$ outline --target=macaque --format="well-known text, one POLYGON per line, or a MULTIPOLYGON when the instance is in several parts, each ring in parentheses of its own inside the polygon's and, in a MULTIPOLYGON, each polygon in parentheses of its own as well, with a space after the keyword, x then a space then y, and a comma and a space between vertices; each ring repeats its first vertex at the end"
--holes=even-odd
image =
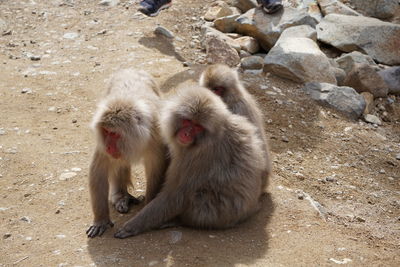
POLYGON ((265 162, 262 147, 262 142, 257 133, 257 128, 244 117, 231 113, 224 102, 215 94, 203 87, 195 86, 183 88, 168 100, 162 112, 161 133, 165 141, 169 146, 171 160, 167 172, 165 182, 159 194, 120 229, 114 237, 121 238, 137 235, 145 231, 159 228, 174 221, 181 225, 209 229, 220 229, 232 227, 246 219, 258 210, 260 206, 261 184, 260 176, 265 168, 265 162))
POLYGON ((147 182, 145 200, 149 203, 160 190, 165 178, 165 174, 168 163, 167 148, 163 143, 159 130, 159 123, 160 93, 158 88, 150 75, 144 71, 129 69, 125 69, 117 72, 111 77, 110 84, 106 95, 101 102, 93 119, 92 127, 97 137, 97 146, 90 166, 89 179, 89 188, 94 216, 94 222, 86 232, 89 238, 102 235, 107 228, 113 226, 109 213, 108 201, 110 197, 112 204, 119 213, 126 213, 129 209, 129 205, 139 203, 140 199, 134 197, 128 193, 128 186, 132 186, 131 177, 131 165, 137 163, 143 158, 147 182))
POLYGON ((264 152, 265 169, 261 177, 262 181, 262 189, 263 191, 268 183, 268 179, 272 172, 271 159, 267 139, 264 128, 264 120, 263 115, 257 103, 253 97, 244 87, 240 81, 237 72, 226 65, 216 64, 207 67, 200 77, 199 84, 209 89, 221 97, 228 107, 230 111, 236 114, 241 115, 249 119, 249 121, 255 125, 257 129, 257 133, 262 141, 262 148, 264 152))
POLYGON ((272 14, 277 12, 283 8, 282 1, 283 0, 257 0, 258 5, 264 10, 264 12, 268 14, 272 14))

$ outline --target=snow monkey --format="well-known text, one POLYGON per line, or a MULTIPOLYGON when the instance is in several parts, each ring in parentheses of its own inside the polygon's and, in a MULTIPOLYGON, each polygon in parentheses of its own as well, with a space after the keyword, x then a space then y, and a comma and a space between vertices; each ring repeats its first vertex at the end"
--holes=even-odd
POLYGON ((262 147, 264 152, 265 169, 261 177, 262 181, 262 189, 263 191, 268 183, 268 179, 272 172, 271 159, 266 135, 264 129, 264 120, 263 115, 256 101, 253 97, 244 87, 240 81, 237 72, 225 65, 219 64, 215 64, 207 67, 200 77, 199 84, 209 89, 221 97, 223 101, 227 104, 229 110, 235 114, 241 115, 247 118, 256 126, 258 134, 263 143, 262 147))
POLYGON ((144 71, 129 69, 117 71, 111 78, 109 87, 106 95, 100 103, 92 123, 92 127, 97 136, 97 146, 90 166, 89 179, 89 188, 94 216, 94 222, 86 232, 89 238, 102 235, 107 228, 114 226, 109 215, 108 198, 119 213, 126 213, 129 209, 129 204, 139 203, 141 201, 128 193, 127 187, 132 184, 130 179, 132 163, 138 163, 143 157, 147 183, 145 199, 149 203, 161 189, 168 163, 167 148, 163 143, 160 135, 158 122, 160 102, 160 93, 158 88, 150 75, 144 71))
POLYGON ((167 171, 165 183, 159 194, 120 229, 116 232, 115 237, 122 238, 137 235, 148 230, 158 228, 175 221, 179 224, 198 228, 215 229, 229 228, 244 220, 254 213, 259 209, 259 202, 262 191, 260 177, 265 168, 264 153, 262 149, 262 142, 257 134, 257 128, 244 117, 231 113, 224 102, 216 95, 206 88, 198 86, 182 88, 169 98, 162 111, 161 126, 161 132, 165 141, 169 146, 171 161, 167 171))

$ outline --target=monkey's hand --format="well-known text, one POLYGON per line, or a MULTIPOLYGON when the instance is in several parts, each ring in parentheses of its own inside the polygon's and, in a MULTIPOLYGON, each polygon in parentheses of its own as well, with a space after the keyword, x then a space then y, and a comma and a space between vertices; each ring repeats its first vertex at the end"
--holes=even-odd
POLYGON ((108 227, 112 227, 115 225, 110 221, 106 221, 108 222, 97 222, 95 223, 91 226, 89 228, 86 232, 87 236, 91 238, 93 238, 97 236, 101 236, 107 229, 108 227))
POLYGON ((115 209, 120 213, 126 213, 129 211, 130 205, 137 205, 143 202, 144 200, 144 196, 140 196, 136 198, 133 196, 129 194, 127 194, 125 195, 120 197, 113 202, 115 202, 114 205, 115 209))

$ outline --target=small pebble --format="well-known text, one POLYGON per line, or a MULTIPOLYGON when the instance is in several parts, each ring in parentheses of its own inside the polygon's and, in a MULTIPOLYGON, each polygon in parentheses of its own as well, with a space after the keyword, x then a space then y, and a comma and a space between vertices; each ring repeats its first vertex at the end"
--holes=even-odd
POLYGON ((31 94, 32 93, 32 89, 28 88, 23 88, 21 91, 22 94, 31 94))
POLYGON ((11 233, 7 233, 3 235, 3 239, 7 239, 7 238, 11 237, 11 233))

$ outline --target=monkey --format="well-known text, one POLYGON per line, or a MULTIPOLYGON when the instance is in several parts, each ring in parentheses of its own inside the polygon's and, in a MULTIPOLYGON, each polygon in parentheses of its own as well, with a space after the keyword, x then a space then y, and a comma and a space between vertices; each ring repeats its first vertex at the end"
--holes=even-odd
POLYGON ((142 201, 128 193, 128 186, 132 186, 131 178, 131 165, 143 160, 146 177, 146 186, 145 201, 150 202, 161 189, 168 164, 167 148, 164 144, 159 131, 159 111, 161 100, 160 92, 151 75, 144 71, 132 69, 123 69, 113 74, 110 80, 106 96, 101 101, 93 118, 91 126, 97 137, 97 143, 89 171, 89 188, 94 219, 93 223, 86 232, 88 237, 101 236, 107 228, 113 226, 109 213, 108 201, 109 196, 112 204, 119 213, 126 213, 129 209, 129 204, 137 204, 142 201))
POLYGON ((262 141, 256 133, 256 127, 243 116, 233 114, 219 97, 206 88, 196 85, 183 87, 174 95, 167 99, 162 112, 161 123, 161 134, 169 147, 170 161, 167 171, 164 185, 158 195, 115 233, 115 238, 124 238, 137 235, 148 230, 159 228, 168 223, 175 220, 180 225, 198 228, 211 229, 222 229, 232 227, 243 221, 259 210, 260 206, 259 198, 262 193, 260 176, 265 168, 265 162, 263 158, 262 141))
POLYGON ((249 119, 249 121, 255 125, 257 129, 257 133, 262 141, 262 145, 264 153, 265 164, 266 168, 261 176, 262 182, 262 189, 263 191, 268 184, 268 180, 271 175, 272 171, 271 157, 270 155, 268 143, 264 128, 264 117, 256 101, 250 93, 245 88, 239 79, 237 72, 226 65, 220 64, 215 64, 207 67, 200 76, 199 82, 200 86, 206 87, 221 97, 223 101, 227 104, 229 110, 235 114, 241 115, 249 119))

